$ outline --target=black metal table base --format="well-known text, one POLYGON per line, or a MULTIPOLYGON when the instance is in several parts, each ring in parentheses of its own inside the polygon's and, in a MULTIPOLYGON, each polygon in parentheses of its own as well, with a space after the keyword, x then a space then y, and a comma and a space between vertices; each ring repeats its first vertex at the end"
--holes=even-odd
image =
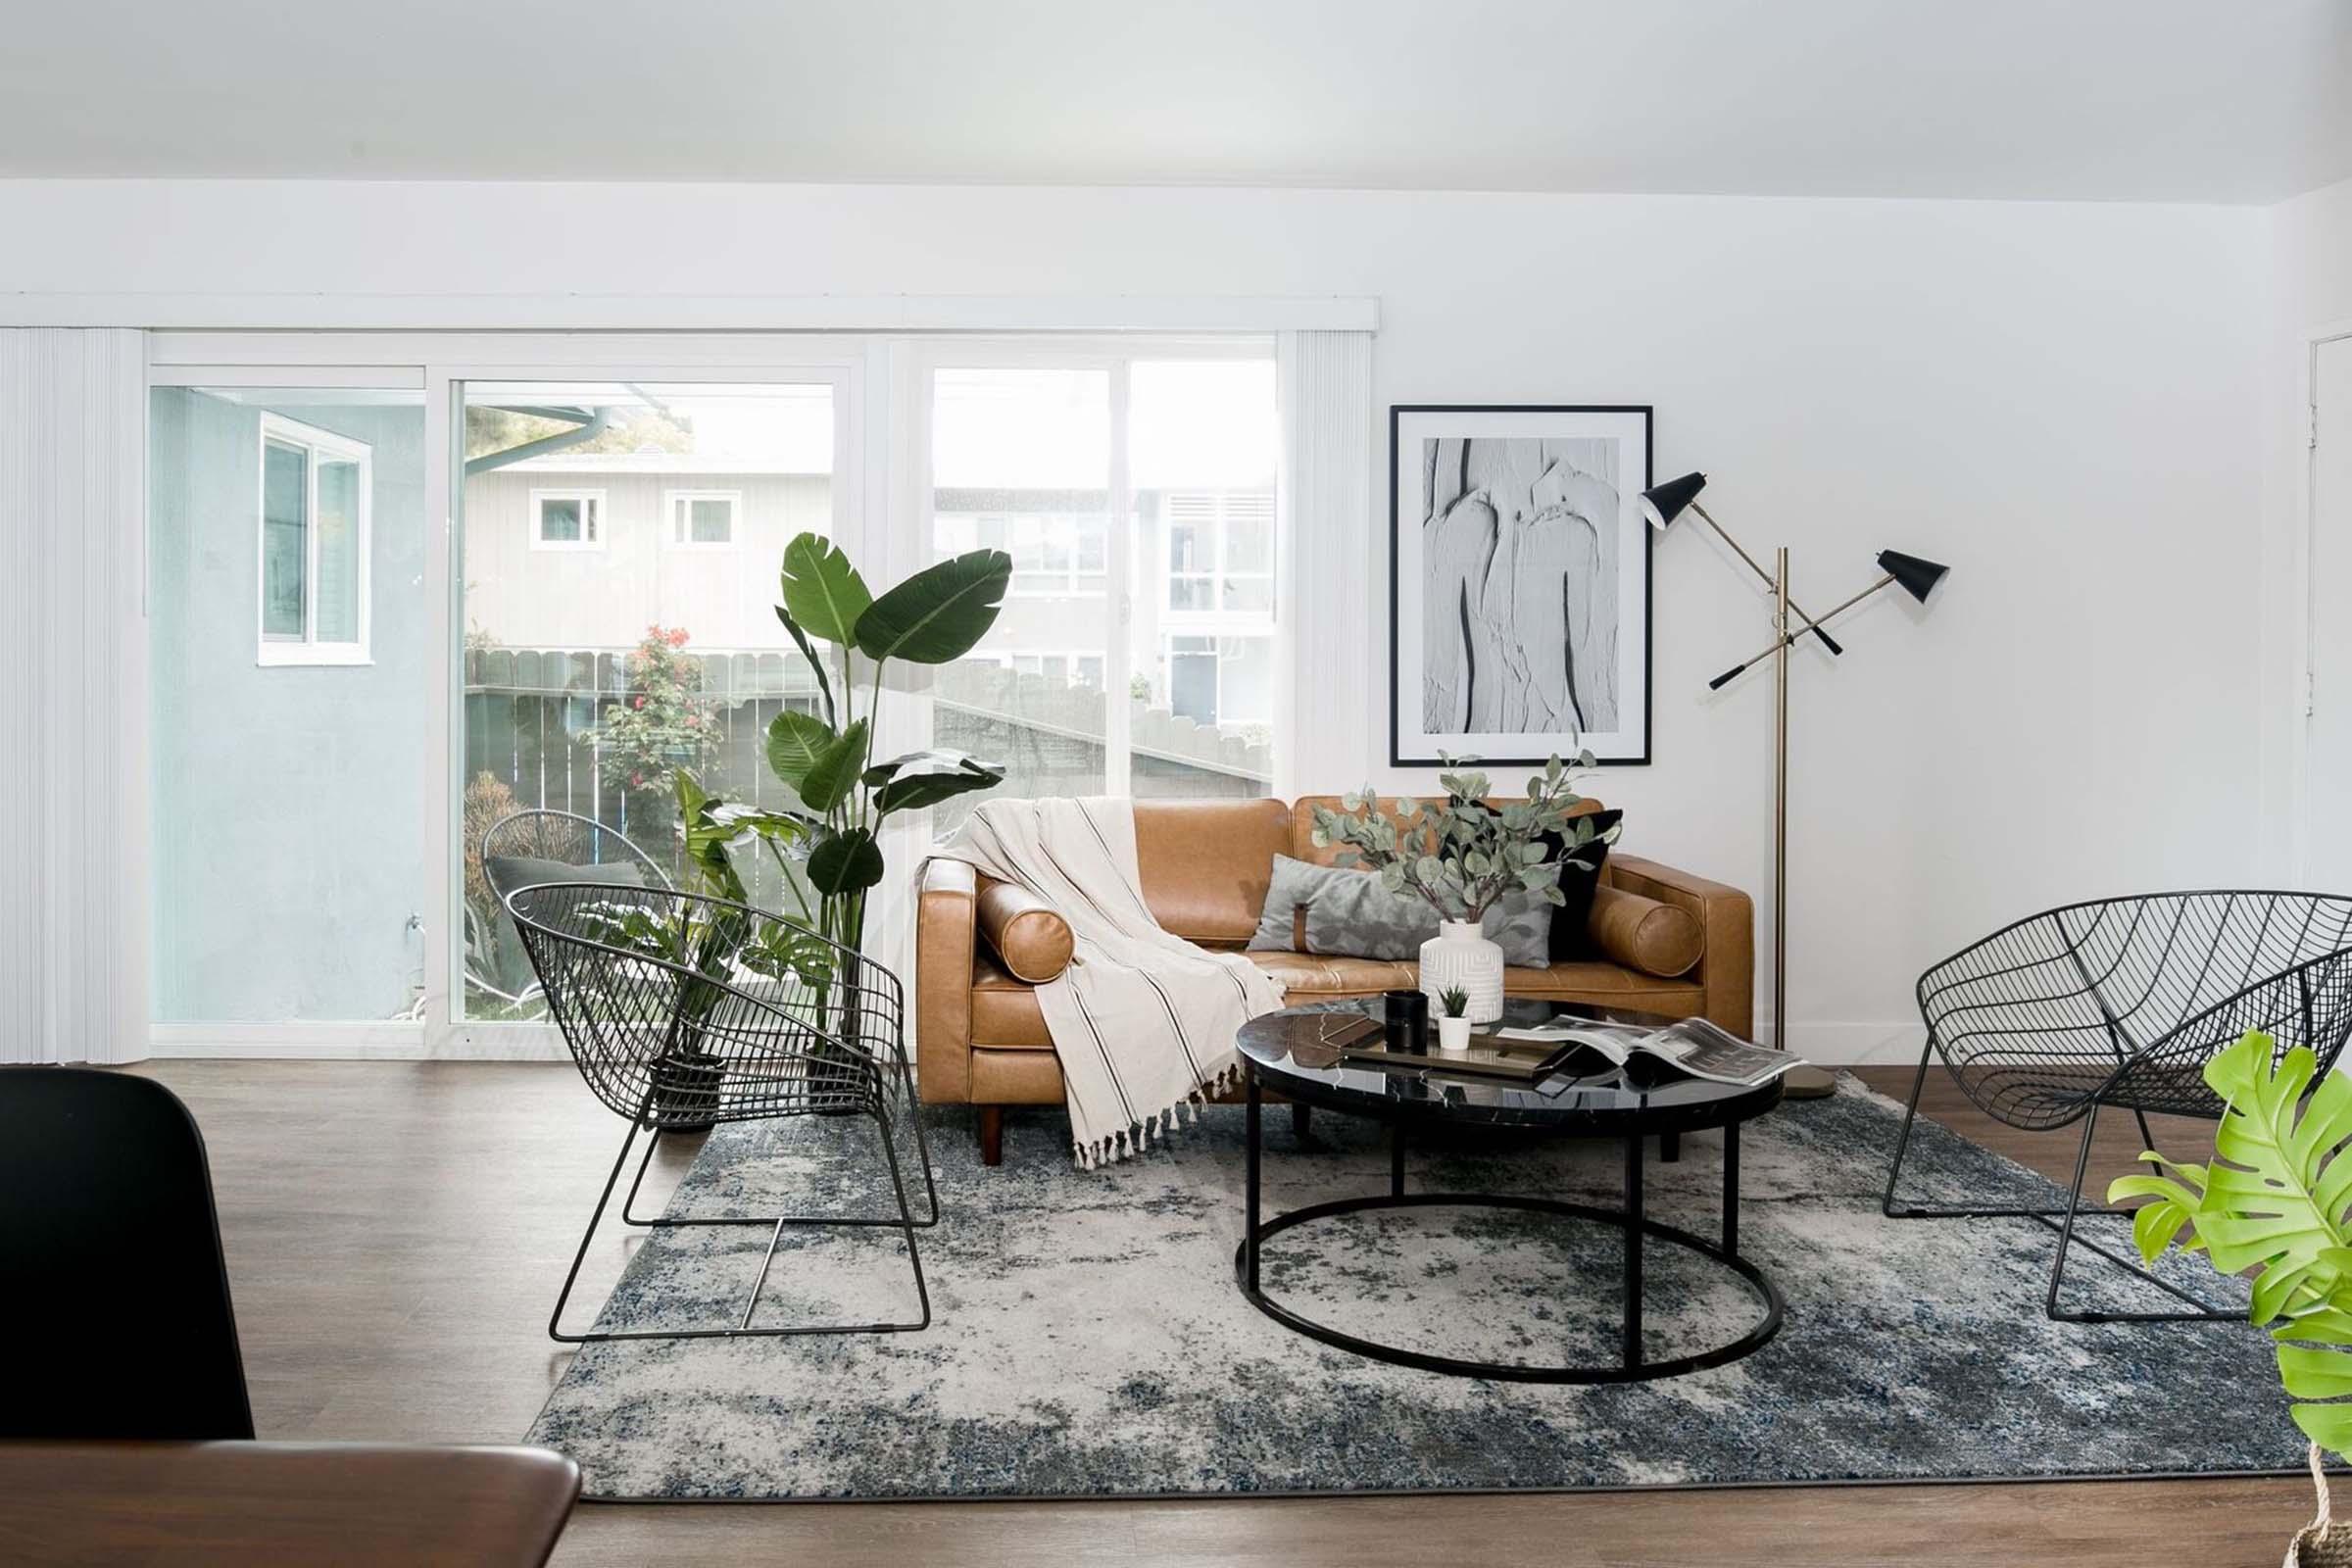
POLYGON ((1235 1256, 1236 1278, 1246 1298, 1265 1315, 1295 1332, 1373 1359, 1444 1374, 1531 1383, 1598 1384, 1643 1381, 1698 1371, 1743 1358, 1776 1337, 1784 1318, 1784 1302, 1768 1275, 1738 1253, 1738 1124, 1725 1125, 1725 1179, 1722 1245, 1646 1217, 1642 1211, 1642 1138, 1626 1138, 1625 1207, 1611 1209, 1554 1200, 1493 1194, 1403 1193, 1403 1124, 1392 1122, 1390 1193, 1315 1203, 1260 1223, 1260 1088, 1251 1075, 1247 1100, 1246 1231, 1235 1256), (1434 1206, 1482 1207, 1559 1215, 1617 1227, 1625 1237, 1621 1355, 1611 1364, 1540 1365, 1448 1357, 1368 1340, 1309 1319, 1264 1294, 1259 1276, 1263 1242, 1295 1226, 1341 1214, 1434 1206), (1643 1356, 1642 1255, 1645 1238, 1680 1246, 1729 1270, 1747 1285, 1764 1308, 1760 1320, 1735 1340, 1698 1351, 1652 1361, 1643 1356))

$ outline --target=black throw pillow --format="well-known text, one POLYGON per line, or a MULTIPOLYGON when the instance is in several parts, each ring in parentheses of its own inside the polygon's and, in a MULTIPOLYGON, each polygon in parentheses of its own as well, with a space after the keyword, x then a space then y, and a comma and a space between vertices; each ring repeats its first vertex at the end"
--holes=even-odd
MULTIPOLYGON (((1554 832, 1542 835, 1554 859, 1562 863, 1558 884, 1566 902, 1553 909, 1548 949, 1553 962, 1585 959, 1593 956, 1588 926, 1599 873, 1610 846, 1598 838, 1579 848, 1569 849, 1564 839, 1554 832)), ((1604 833, 1621 822, 1623 810, 1611 808, 1589 814, 1596 833, 1604 833)))

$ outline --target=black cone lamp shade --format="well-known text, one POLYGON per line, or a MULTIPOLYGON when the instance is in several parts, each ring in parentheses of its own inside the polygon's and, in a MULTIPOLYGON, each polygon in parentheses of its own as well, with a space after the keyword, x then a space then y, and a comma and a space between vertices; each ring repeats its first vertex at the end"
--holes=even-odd
POLYGON ((1949 569, 1944 564, 1886 549, 1876 558, 1880 568, 1894 578, 1895 583, 1923 605, 1933 590, 1949 569))
POLYGON ((1691 503, 1705 486, 1706 480, 1702 473, 1692 472, 1649 488, 1642 494, 1642 513, 1644 520, 1653 528, 1663 531, 1691 503))

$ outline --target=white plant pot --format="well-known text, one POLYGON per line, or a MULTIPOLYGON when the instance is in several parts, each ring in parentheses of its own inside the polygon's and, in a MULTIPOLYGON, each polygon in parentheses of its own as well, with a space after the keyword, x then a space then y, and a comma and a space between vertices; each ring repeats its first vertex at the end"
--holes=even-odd
POLYGON ((1473 1023, 1468 1017, 1440 1016, 1437 1021, 1440 1050, 1454 1053, 1466 1052, 1469 1048, 1473 1023))
POLYGON ((1419 954, 1420 989, 1431 999, 1433 1014, 1443 1015, 1442 993, 1457 986, 1468 994, 1467 1023, 1484 1023, 1498 1020, 1502 1014, 1504 962, 1500 947, 1486 938, 1476 922, 1442 920, 1439 936, 1424 943, 1419 954))

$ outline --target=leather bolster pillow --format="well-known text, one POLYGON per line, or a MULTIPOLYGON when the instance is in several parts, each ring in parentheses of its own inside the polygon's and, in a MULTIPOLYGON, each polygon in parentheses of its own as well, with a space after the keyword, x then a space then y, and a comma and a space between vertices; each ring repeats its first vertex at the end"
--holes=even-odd
POLYGON ((1596 888, 1587 929, 1590 939, 1605 957, 1648 975, 1663 978, 1678 977, 1696 965, 1703 955, 1704 931, 1698 919, 1687 910, 1629 891, 1603 885, 1596 888))
POLYGON ((1028 984, 1042 984, 1061 974, 1071 960, 1075 943, 1069 926, 1057 911, 1017 886, 979 876, 976 914, 980 931, 1008 973, 1028 984))

